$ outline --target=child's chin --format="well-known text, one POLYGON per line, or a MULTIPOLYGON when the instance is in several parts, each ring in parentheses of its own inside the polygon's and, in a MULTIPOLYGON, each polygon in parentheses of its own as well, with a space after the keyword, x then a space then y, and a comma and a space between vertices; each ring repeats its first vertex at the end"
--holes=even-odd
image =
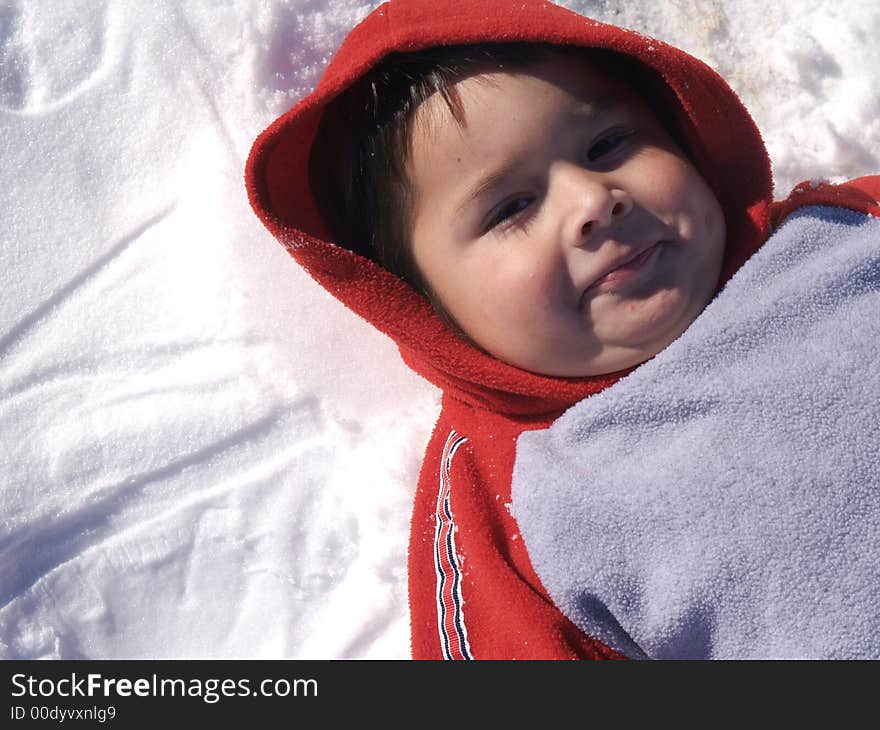
POLYGON ((609 327, 608 341, 621 349, 636 353, 635 357, 643 355, 642 361, 655 355, 687 329, 693 321, 701 308, 699 303, 686 301, 676 289, 658 290, 644 299, 633 299, 619 303, 620 310, 618 321, 609 327))

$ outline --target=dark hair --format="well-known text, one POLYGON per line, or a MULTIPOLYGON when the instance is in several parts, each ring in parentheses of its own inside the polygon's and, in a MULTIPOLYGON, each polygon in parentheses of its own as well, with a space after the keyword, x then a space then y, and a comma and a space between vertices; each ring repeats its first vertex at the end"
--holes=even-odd
POLYGON ((322 213, 343 245, 374 260, 427 294, 427 288, 412 257, 409 236, 410 185, 405 170, 415 111, 428 98, 438 92, 454 117, 460 121, 460 104, 453 85, 465 76, 482 68, 522 69, 538 62, 549 55, 554 47, 546 44, 516 42, 433 47, 422 51, 390 54, 347 91, 328 105, 310 161, 313 188, 317 191, 322 213))
MULTIPOLYGON (((390 54, 326 107, 310 161, 310 175, 322 214, 340 244, 373 260, 433 298, 414 261, 411 248, 409 218, 411 199, 406 163, 415 113, 420 104, 438 92, 456 120, 461 121, 460 101, 452 85, 464 77, 487 68, 520 70, 554 56, 574 56, 592 62, 633 84, 645 74, 629 58, 610 51, 541 43, 511 42, 432 47, 423 51, 390 54)), ((645 101, 665 123, 664 106, 649 99, 645 101)), ((677 137, 670 125, 665 126, 677 137)))

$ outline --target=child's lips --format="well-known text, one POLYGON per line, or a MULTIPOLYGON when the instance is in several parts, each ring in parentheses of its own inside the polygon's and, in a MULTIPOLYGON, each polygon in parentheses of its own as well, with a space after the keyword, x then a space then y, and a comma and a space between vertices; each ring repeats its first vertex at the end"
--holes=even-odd
POLYGON ((663 241, 659 241, 613 265, 590 284, 585 291, 585 295, 613 290, 639 275, 642 270, 646 268, 658 252, 663 241))

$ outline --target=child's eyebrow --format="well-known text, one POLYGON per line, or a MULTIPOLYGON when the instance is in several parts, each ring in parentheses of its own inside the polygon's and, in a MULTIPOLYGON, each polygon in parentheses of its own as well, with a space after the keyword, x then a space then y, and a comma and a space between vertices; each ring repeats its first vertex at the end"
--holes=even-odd
POLYGON ((493 170, 481 178, 463 194, 459 203, 456 207, 456 213, 461 214, 470 206, 489 196, 505 182, 522 164, 521 160, 513 158, 493 170))
MULTIPOLYGON (((456 214, 462 214, 471 205, 490 195, 524 164, 522 156, 515 154, 485 175, 480 178, 462 194, 460 201, 456 207, 456 214)), ((593 99, 588 102, 580 101, 572 106, 570 113, 563 117, 563 121, 570 124, 583 125, 592 123, 600 115, 623 104, 619 96, 610 94, 593 99)))
POLYGON ((591 122, 599 115, 622 105, 623 101, 619 95, 609 93, 586 102, 581 101, 573 106, 570 115, 573 121, 580 122, 591 122))

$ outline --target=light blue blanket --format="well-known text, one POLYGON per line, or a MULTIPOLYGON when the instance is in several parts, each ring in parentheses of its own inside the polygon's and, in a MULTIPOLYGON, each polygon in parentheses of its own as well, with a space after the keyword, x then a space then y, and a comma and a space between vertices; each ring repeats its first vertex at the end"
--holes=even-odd
POLYGON ((800 210, 786 221, 675 343, 612 387, 575 405, 547 430, 524 433, 518 441, 512 507, 536 571, 556 604, 582 629, 631 657, 678 658, 880 658, 880 220, 844 210, 814 207, 800 210))

